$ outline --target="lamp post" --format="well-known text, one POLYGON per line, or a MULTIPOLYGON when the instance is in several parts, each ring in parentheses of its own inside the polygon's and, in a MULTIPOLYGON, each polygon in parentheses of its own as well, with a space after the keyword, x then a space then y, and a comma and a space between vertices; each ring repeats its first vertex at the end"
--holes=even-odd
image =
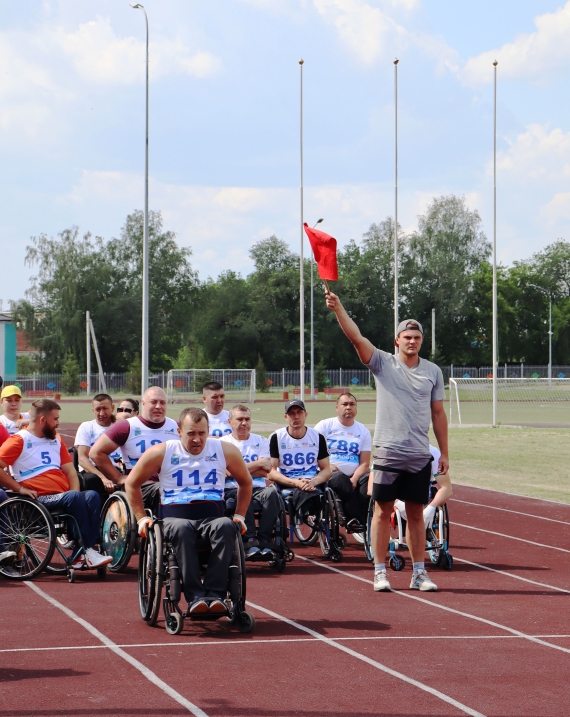
POLYGON ((148 169, 149 129, 149 32, 148 19, 145 8, 139 3, 131 2, 130 6, 134 9, 140 9, 144 12, 146 27, 146 114, 145 137, 145 185, 144 208, 143 255, 142 288, 142 335, 141 358, 141 396, 148 386, 149 366, 149 251, 148 212, 148 197, 149 175, 148 169))
MULTIPOLYGON (((397 334, 397 329, 399 322, 399 298, 398 265, 398 65, 399 59, 394 59, 394 96, 395 112, 394 116, 395 126, 395 197, 394 195, 395 207, 394 236, 394 331, 394 339, 397 334)), ((399 353, 396 345, 394 349, 395 354, 399 353)))
POLYGON ((496 221, 497 213, 496 190, 496 140, 497 118, 497 67, 498 63, 495 59, 493 63, 494 69, 494 145, 493 168, 494 183, 493 186, 493 271, 492 294, 492 358, 493 362, 492 377, 492 406, 493 427, 497 427, 498 423, 497 410, 498 406, 497 383, 498 343, 497 286, 496 236, 496 221))
MULTIPOLYGON (((314 398, 314 335, 314 279, 313 275, 314 265, 314 257, 311 251, 311 304, 310 308, 311 314, 311 324, 310 347, 310 360, 311 366, 310 383, 311 399, 314 398)), ((321 217, 312 228, 314 228, 325 220, 321 217)))
POLYGON ((551 388, 552 374, 552 297, 549 291, 537 285, 530 284, 528 285, 544 293, 548 296, 549 300, 549 333, 548 331, 549 339, 549 356, 548 373, 549 385, 551 388))
POLYGON ((305 351, 304 332, 304 199, 303 176, 303 67, 304 61, 302 57, 299 61, 300 69, 300 231, 301 235, 300 240, 300 295, 299 300, 300 322, 300 400, 304 402, 304 372, 305 366, 304 355, 305 351))

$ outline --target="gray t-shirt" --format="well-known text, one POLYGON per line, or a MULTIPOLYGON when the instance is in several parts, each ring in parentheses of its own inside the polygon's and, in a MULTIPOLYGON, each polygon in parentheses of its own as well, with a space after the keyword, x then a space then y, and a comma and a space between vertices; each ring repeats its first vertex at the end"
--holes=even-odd
POLYGON ((370 361, 367 366, 375 376, 377 395, 375 432, 373 441, 375 446, 408 455, 419 454, 429 455, 429 446, 428 433, 431 417, 431 402, 445 399, 443 375, 440 368, 432 362, 420 358, 419 363, 415 368, 410 369, 394 355, 375 348, 370 361))

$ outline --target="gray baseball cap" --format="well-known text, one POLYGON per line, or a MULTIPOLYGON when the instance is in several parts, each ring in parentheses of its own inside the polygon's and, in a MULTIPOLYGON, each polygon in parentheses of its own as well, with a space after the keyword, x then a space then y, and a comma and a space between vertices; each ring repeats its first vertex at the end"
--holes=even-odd
POLYGON ((285 413, 289 412, 290 408, 294 407, 298 407, 305 411, 306 410, 304 402, 299 399, 293 399, 295 400, 291 400, 285 404, 285 413))
POLYGON ((423 334, 423 329, 421 324, 418 321, 410 319, 400 322, 397 328, 396 337, 402 332, 407 329, 419 330, 423 334))

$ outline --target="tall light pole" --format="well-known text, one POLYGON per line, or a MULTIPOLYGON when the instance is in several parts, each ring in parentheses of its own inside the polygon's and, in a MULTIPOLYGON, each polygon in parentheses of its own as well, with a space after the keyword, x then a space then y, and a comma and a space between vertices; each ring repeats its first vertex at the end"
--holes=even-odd
MULTIPOLYGON (((311 309, 310 307, 311 315, 311 325, 310 348, 310 361, 311 365, 310 384, 310 396, 312 400, 314 397, 314 279, 313 275, 314 267, 314 257, 311 251, 311 309)), ((321 217, 312 228, 314 228, 325 220, 321 217)))
POLYGON ((494 146, 493 169, 494 174, 493 195, 493 273, 492 296, 492 358, 493 364, 492 377, 493 427, 497 427, 497 373, 498 351, 498 327, 497 304, 497 272, 496 249, 496 215, 497 211, 496 194, 496 140, 497 118, 497 67, 498 63, 495 59, 493 63, 494 69, 494 146))
POLYGON ((145 137, 145 186, 144 209, 143 256, 142 289, 142 335, 141 358, 141 396, 148 386, 149 368, 149 253, 148 210, 149 162, 148 158, 149 142, 149 32, 148 19, 145 8, 139 3, 130 2, 130 6, 134 9, 140 9, 144 12, 146 27, 146 114, 145 137))
MULTIPOLYGON (((397 57, 394 61, 394 91, 395 113, 394 117, 395 121, 395 211, 394 234, 394 338, 396 337, 399 320, 399 301, 398 268, 398 61, 397 57)), ((397 347, 395 347, 393 352, 398 353, 397 347)))
POLYGON ((528 285, 548 295, 549 301, 549 357, 548 372, 549 386, 551 386, 552 376, 552 298, 551 293, 542 287, 532 284, 528 285))
POLYGON ((300 322, 300 400, 304 401, 304 370, 305 366, 304 355, 304 252, 304 199, 303 176, 303 67, 304 61, 301 57, 299 61, 300 69, 300 295, 299 300, 300 322))

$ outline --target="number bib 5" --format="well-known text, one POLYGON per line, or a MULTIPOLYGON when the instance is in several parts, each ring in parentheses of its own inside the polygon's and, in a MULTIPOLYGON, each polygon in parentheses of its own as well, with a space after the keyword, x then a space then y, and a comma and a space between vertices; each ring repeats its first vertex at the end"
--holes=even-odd
POLYGON ((218 439, 208 438, 201 454, 195 456, 187 452, 179 441, 172 440, 166 441, 165 455, 159 473, 161 496, 161 504, 185 504, 198 500, 222 500, 223 496, 226 470, 226 462, 221 443, 218 439))
POLYGON ((14 479, 19 482, 35 477, 50 470, 61 469, 60 450, 60 439, 38 438, 25 429, 18 432, 18 434, 23 440, 23 449, 21 454, 12 466, 12 471, 14 479))

